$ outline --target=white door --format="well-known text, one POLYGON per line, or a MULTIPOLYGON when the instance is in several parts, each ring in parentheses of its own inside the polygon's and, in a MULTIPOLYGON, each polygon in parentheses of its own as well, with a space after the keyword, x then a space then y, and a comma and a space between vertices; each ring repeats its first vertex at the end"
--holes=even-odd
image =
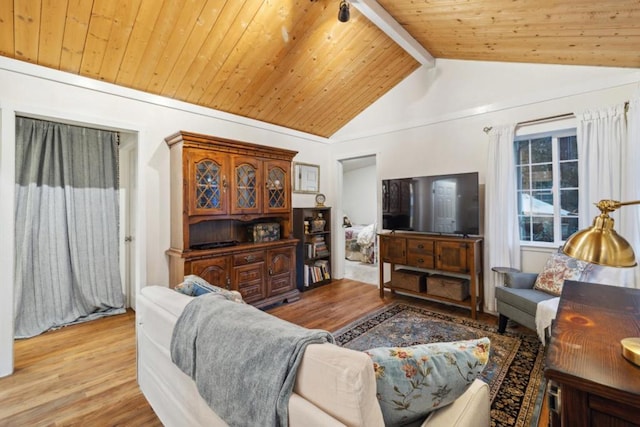
POLYGON ((433 207, 434 211, 434 230, 438 232, 447 233, 451 233, 455 232, 457 228, 456 215, 456 182, 448 180, 437 180, 433 183, 434 201, 433 207))
POLYGON ((119 152, 119 185, 120 207, 120 269, 123 293, 125 297, 125 306, 135 308, 135 298, 136 294, 134 277, 135 267, 135 228, 136 208, 135 204, 136 196, 137 138, 135 134, 121 133, 121 138, 119 152))

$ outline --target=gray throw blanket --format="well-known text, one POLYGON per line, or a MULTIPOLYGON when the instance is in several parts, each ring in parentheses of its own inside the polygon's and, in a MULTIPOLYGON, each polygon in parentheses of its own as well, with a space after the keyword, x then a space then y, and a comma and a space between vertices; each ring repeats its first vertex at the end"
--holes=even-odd
POLYGON ((277 318, 251 306, 217 298, 212 293, 196 298, 185 307, 174 328, 171 345, 172 361, 184 372, 194 380, 201 395, 213 410, 230 426, 288 426, 288 402, 294 386, 297 370, 307 345, 314 343, 334 342, 333 336, 329 332, 318 330, 309 330, 277 318))

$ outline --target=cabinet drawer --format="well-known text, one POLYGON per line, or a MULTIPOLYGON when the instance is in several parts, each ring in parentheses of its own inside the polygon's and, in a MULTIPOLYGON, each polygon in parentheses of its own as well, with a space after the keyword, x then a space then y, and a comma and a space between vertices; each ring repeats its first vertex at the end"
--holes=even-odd
POLYGON ((238 266, 245 265, 258 262, 264 262, 265 258, 265 254, 264 251, 256 251, 252 252, 245 253, 233 255, 233 265, 238 266))
POLYGON ((411 252, 407 254, 407 265, 411 266, 429 269, 433 269, 435 265, 435 259, 433 254, 429 254, 413 253, 411 252))
POLYGON ((416 239, 407 239, 407 248, 409 254, 421 254, 434 256, 434 241, 428 241, 416 239))
POLYGON ((241 293, 244 300, 249 303, 256 300, 261 299, 265 297, 264 275, 264 263, 260 262, 234 268, 234 277, 237 290, 241 293))
POLYGON ((269 294, 272 295, 276 295, 287 291, 293 289, 294 285, 289 274, 285 274, 276 277, 272 277, 270 281, 270 285, 269 294))
POLYGON ((259 265, 253 266, 253 265, 248 268, 236 269, 236 276, 237 282, 240 286, 242 283, 251 282, 257 280, 262 280, 263 276, 263 265, 261 262, 259 265))
POLYGON ((250 303, 264 298, 262 282, 258 281, 259 282, 253 282, 242 284, 239 286, 238 290, 241 294, 245 302, 250 303))

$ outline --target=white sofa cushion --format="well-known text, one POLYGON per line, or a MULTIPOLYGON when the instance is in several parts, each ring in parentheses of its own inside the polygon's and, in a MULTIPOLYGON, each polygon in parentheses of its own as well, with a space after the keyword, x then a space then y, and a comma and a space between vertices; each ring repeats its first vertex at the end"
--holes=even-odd
POLYGON ((370 358, 364 353, 344 348, 331 344, 314 344, 308 346, 298 372, 294 392, 313 403, 347 425, 352 426, 384 426, 382 414, 376 398, 376 392, 373 366, 370 358))
POLYGON ((476 379, 462 396, 445 408, 431 413, 423 423, 421 427, 449 427, 454 426, 477 427, 486 427, 489 425, 490 413, 489 385, 480 380, 476 379))

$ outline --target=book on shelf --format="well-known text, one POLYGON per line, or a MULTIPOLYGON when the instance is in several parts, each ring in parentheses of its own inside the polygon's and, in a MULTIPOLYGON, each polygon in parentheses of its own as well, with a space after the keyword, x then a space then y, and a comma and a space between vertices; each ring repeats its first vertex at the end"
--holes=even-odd
POLYGON ((322 281, 331 279, 330 266, 328 260, 319 260, 311 264, 305 264, 304 269, 304 285, 308 286, 322 281))
POLYGON ((324 239, 323 240, 309 243, 305 243, 305 250, 306 256, 310 259, 320 257, 325 257, 329 256, 330 252, 328 248, 324 239))
POLYGON ((320 269, 320 274, 323 279, 323 280, 327 280, 331 278, 330 268, 329 265, 329 261, 327 260, 317 260, 314 265, 315 267, 320 269))

